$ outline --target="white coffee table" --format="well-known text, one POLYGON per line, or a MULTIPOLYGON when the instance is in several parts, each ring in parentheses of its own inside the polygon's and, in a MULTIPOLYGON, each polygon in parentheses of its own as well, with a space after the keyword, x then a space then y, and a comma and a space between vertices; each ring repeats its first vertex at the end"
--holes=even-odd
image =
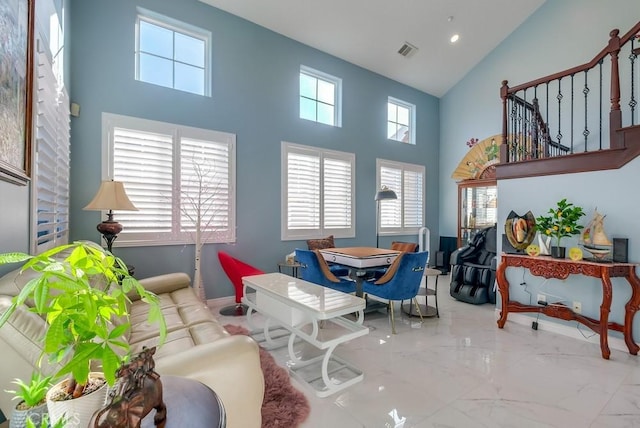
POLYGON ((364 299, 279 273, 266 274, 243 277, 244 293, 243 302, 249 307, 247 315, 248 323, 253 327, 252 316, 255 311, 267 317, 264 329, 265 338, 269 337, 270 321, 274 321, 289 331, 288 350, 290 359, 289 368, 292 374, 301 381, 311 386, 319 397, 325 397, 363 380, 363 372, 332 353, 338 345, 369 333, 369 328, 362 325, 365 303, 364 299), (295 354, 294 345, 296 338, 300 338, 323 352, 319 355, 304 359, 295 354), (347 319, 344 315, 358 313, 355 321, 347 319))

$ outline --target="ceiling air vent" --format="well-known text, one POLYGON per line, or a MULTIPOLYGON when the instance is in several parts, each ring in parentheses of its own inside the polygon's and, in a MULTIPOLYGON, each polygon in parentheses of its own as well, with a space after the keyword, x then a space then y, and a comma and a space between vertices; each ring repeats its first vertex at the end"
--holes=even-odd
POLYGON ((405 42, 398 51, 399 54, 405 57, 409 57, 413 55, 418 49, 417 47, 413 45, 408 42, 405 42))

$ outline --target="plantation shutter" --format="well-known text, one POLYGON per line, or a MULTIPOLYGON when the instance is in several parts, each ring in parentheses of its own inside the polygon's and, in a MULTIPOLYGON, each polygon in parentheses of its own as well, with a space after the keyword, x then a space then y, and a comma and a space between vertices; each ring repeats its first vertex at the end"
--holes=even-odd
POLYGON ((320 160, 319 156, 310 155, 299 153, 289 152, 287 158, 287 228, 290 230, 318 230, 320 227, 320 160))
POLYGON ((124 182, 127 194, 129 198, 139 211, 117 211, 115 217, 124 227, 122 234, 130 235, 133 240, 137 234, 143 234, 153 233, 160 237, 165 234, 170 236, 172 231, 172 209, 173 140, 172 135, 120 128, 116 127, 113 131, 113 180, 124 182))
POLYGON ((410 170, 404 170, 403 203, 404 208, 403 219, 403 227, 407 228, 414 227, 418 228, 423 226, 423 197, 424 193, 423 184, 423 174, 419 172, 410 170))
POLYGON ((305 239, 318 238, 332 234, 336 237, 351 237, 355 236, 354 213, 354 177, 355 155, 348 153, 324 150, 313 147, 282 142, 283 177, 282 188, 283 213, 281 239, 305 239))
POLYGON ((380 181, 381 187, 386 186, 395 192, 398 198, 394 200, 392 199, 379 201, 380 207, 380 229, 401 228, 402 226, 402 200, 403 196, 402 185, 402 169, 383 167, 380 170, 380 181))
MULTIPOLYGON (((41 51, 36 54, 36 76, 34 80, 36 96, 35 113, 35 121, 34 184, 34 206, 36 207, 33 244, 34 253, 40 253, 48 249, 68 242, 69 222, 69 175, 70 129, 69 100, 61 84, 59 85, 53 70, 52 64, 47 53, 41 51)), ((42 40, 38 40, 38 50, 41 50, 42 40)))
POLYGON ((342 159, 324 158, 324 229, 347 229, 351 228, 352 222, 351 214, 352 198, 352 172, 351 163, 342 159))
POLYGON ((217 238, 228 240, 233 235, 234 225, 232 221, 232 202, 231 175, 232 171, 230 163, 232 146, 226 142, 205 141, 196 139, 181 138, 181 200, 180 204, 181 212, 181 230, 187 232, 194 232, 199 213, 201 218, 206 219, 206 225, 199 221, 202 226, 201 231, 208 233, 214 232, 217 238))
POLYGON ((397 194, 397 200, 380 200, 380 230, 389 233, 417 233, 418 229, 424 225, 424 215, 425 171, 424 166, 377 159, 377 166, 380 186, 386 186, 397 194))
POLYGON ((128 196, 139 211, 117 211, 114 216, 123 226, 123 230, 119 235, 118 243, 124 245, 168 245, 194 243, 197 223, 202 231, 201 242, 208 243, 234 242, 236 237, 235 206, 235 134, 103 113, 104 142, 108 154, 106 176, 123 182, 128 196))

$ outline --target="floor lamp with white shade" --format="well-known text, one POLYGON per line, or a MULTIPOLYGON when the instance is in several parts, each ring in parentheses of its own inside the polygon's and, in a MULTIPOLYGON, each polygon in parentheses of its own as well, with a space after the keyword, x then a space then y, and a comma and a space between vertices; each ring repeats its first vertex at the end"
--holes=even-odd
POLYGON ((377 192, 374 199, 375 199, 377 205, 376 226, 376 248, 379 248, 379 239, 380 217, 380 201, 383 200, 397 199, 397 194, 386 186, 382 186, 377 192))

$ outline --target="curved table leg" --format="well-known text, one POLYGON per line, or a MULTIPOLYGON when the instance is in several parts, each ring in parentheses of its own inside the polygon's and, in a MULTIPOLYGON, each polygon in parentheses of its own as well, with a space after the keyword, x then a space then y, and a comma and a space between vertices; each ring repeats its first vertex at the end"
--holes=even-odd
POLYGON ((608 270, 604 269, 602 271, 601 278, 603 289, 603 296, 602 303, 600 307, 600 344, 603 359, 609 359, 610 355, 610 350, 608 344, 608 320, 612 298, 612 286, 608 270))
POLYGON ((506 261, 503 259, 500 264, 497 270, 496 274, 496 278, 501 298, 501 310, 500 317, 497 322, 499 328, 503 328, 506 322, 508 314, 509 288, 509 284, 506 278, 506 274, 505 273, 507 265, 506 261))
MULTIPOLYGON (((295 364, 305 363, 306 361, 300 358, 295 354, 294 347, 295 340, 297 336, 295 330, 289 330, 290 334, 288 342, 288 350, 291 361, 295 364)), ((318 320, 311 320, 312 328, 312 332, 309 339, 316 339, 318 335, 319 331, 318 320)))
POLYGON ((335 386, 339 384, 339 382, 335 382, 330 379, 328 373, 328 365, 332 354, 337 345, 331 345, 327 350, 323 358, 322 364, 322 368, 321 372, 324 384, 329 391, 335 388, 335 386))
POLYGON ((294 364, 298 364, 303 362, 301 358, 298 357, 295 353, 293 348, 296 336, 296 334, 292 332, 291 333, 288 342, 288 347, 289 357, 294 364))
POLYGON ((253 319, 253 313, 257 311, 250 306, 248 306, 246 317, 247 317, 247 323, 251 330, 253 330, 257 329, 257 326, 254 324, 253 319))
POLYGON ((629 351, 633 355, 637 355, 640 348, 634 341, 633 336, 633 323, 636 312, 640 309, 640 280, 636 274, 634 266, 630 266, 629 271, 625 277, 631 286, 632 290, 631 296, 625 307, 625 320, 623 330, 624 339, 629 351))
POLYGON ((270 329, 271 325, 271 318, 267 317, 264 324, 263 331, 265 341, 269 347, 278 347, 278 343, 272 338, 270 333, 271 333, 270 329))

